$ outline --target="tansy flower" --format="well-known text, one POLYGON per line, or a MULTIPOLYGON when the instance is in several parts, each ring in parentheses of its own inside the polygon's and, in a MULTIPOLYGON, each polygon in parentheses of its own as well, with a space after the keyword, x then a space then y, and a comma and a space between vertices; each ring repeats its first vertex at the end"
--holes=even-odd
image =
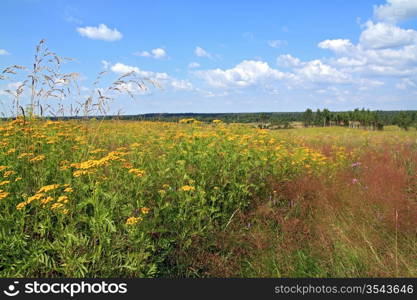
POLYGON ((4 199, 5 198, 9 195, 9 192, 5 192, 1 190, 0 191, 0 200, 4 199))
POLYGON ((42 193, 47 192, 58 188, 61 186, 58 184, 51 184, 53 185, 49 185, 43 186, 43 187, 39 189, 37 193, 42 193))
POLYGON ((63 207, 65 206, 61 203, 54 203, 51 207, 51 209, 58 209, 63 207))
POLYGON ((29 160, 29 161, 33 163, 38 162, 39 162, 45 159, 45 155, 39 155, 29 160))
POLYGON ((6 171, 3 176, 5 178, 9 177, 11 175, 16 174, 16 172, 11 170, 7 171, 6 171))
POLYGON ((58 198, 57 202, 61 202, 66 203, 69 201, 68 197, 64 195, 65 196, 62 196, 58 197, 58 198))
POLYGON ((141 208, 141 212, 144 214, 148 214, 150 210, 150 209, 146 207, 142 207, 144 208, 141 208))
POLYGON ((43 193, 39 193, 35 194, 36 195, 30 197, 27 199, 27 203, 31 203, 32 201, 42 199, 40 198, 44 197, 45 194, 43 193))
POLYGON ((142 177, 144 175, 145 171, 137 169, 130 169, 128 172, 135 175, 137 177, 142 177))
POLYGON ((54 198, 49 196, 48 197, 41 200, 40 199, 41 204, 45 205, 50 202, 54 200, 54 198))
POLYGON ((20 210, 24 208, 28 203, 26 201, 24 201, 20 203, 16 206, 17 211, 18 210, 20 210))
POLYGON ((141 217, 129 217, 126 222, 126 225, 134 225, 138 223, 143 220, 141 217))
POLYGON ((194 191, 195 189, 195 187, 187 185, 185 185, 181 187, 181 190, 184 191, 194 191))

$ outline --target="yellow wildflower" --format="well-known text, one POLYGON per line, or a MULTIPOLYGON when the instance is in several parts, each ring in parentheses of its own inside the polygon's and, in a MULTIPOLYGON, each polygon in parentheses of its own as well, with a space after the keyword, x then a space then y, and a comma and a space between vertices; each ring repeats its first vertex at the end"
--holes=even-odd
POLYGON ((45 205, 50 202, 54 200, 54 198, 50 196, 48 196, 48 197, 41 200, 40 199, 41 204, 45 205))
POLYGON ((187 185, 185 185, 181 187, 181 190, 184 191, 194 191, 195 189, 195 187, 187 185))
POLYGON ((58 197, 58 198, 57 202, 61 202, 66 203, 69 201, 68 197, 64 195, 65 196, 62 196, 58 197))
POLYGON ((16 174, 16 172, 11 170, 7 171, 6 171, 3 176, 5 178, 9 177, 11 175, 16 174))
POLYGON ((144 214, 148 214, 150 210, 150 209, 146 207, 142 207, 144 208, 141 208, 141 212, 144 214))
POLYGON ((0 186, 5 185, 10 183, 11 182, 7 180, 5 181, 0 182, 0 186))
POLYGON ((9 195, 9 192, 5 192, 1 190, 0 191, 0 200, 4 199, 5 198, 9 195))
POLYGON ((33 163, 38 162, 39 162, 45 159, 45 155, 39 155, 29 160, 29 161, 33 163))
POLYGON ((53 185, 49 185, 43 186, 43 187, 39 189, 37 193, 42 193, 57 189, 58 188, 61 186, 58 184, 51 184, 53 185))
POLYGON ((141 217, 129 217, 126 222, 126 225, 134 225, 138 223, 143 220, 141 217))
POLYGON ((18 210, 20 210, 24 208, 28 203, 26 201, 24 201, 20 203, 16 206, 17 211, 18 210))
POLYGON ((137 169, 130 169, 128 172, 135 175, 137 177, 142 177, 144 175, 145 171, 137 169))
POLYGON ((51 209, 58 209, 63 207, 65 206, 61 203, 54 203, 51 207, 51 209))
POLYGON ((71 187, 68 187, 64 189, 64 192, 70 193, 74 191, 73 190, 71 187))

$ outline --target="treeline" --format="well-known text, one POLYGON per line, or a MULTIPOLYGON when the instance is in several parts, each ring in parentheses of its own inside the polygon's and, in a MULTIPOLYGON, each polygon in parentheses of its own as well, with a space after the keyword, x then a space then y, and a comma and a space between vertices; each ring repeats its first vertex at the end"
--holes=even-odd
POLYGON ((372 111, 363 109, 359 110, 358 108, 352 111, 338 112, 332 112, 327 109, 322 110, 318 109, 315 113, 311 109, 307 109, 302 116, 302 121, 305 127, 316 126, 324 127, 331 126, 360 127, 375 130, 383 130, 384 125, 396 125, 405 130, 407 130, 412 126, 417 128, 417 111, 372 111))
MULTIPOLYGON (((359 127, 380 130, 387 125, 396 125, 406 130, 417 125, 417 111, 372 111, 358 108, 352 111, 334 112, 325 109, 313 111, 309 108, 304 112, 270 112, 248 113, 154 113, 135 115, 122 115, 116 116, 112 115, 104 116, 91 116, 87 118, 108 119, 133 120, 162 121, 167 122, 177 122, 183 119, 192 118, 204 122, 211 122, 216 119, 220 120, 226 123, 254 123, 266 128, 291 128, 291 122, 301 122, 305 127, 316 126, 334 126, 359 127)), ((86 117, 60 117, 59 119, 80 119, 86 117)), ((50 117, 50 119, 57 119, 59 118, 50 117)))

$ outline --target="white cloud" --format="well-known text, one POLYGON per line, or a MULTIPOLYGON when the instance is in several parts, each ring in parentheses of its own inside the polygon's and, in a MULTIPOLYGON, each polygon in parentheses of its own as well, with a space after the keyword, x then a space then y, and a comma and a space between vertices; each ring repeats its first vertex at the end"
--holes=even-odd
POLYGON ((207 52, 207 51, 202 48, 198 46, 195 49, 195 55, 199 57, 202 57, 211 58, 211 54, 207 52))
POLYGON ((417 31, 410 29, 406 30, 392 24, 384 23, 375 23, 368 21, 365 28, 360 36, 358 44, 354 45, 348 40, 327 40, 319 43, 319 47, 333 51, 337 56, 329 59, 328 63, 346 73, 356 74, 359 76, 377 76, 388 77, 411 76, 417 72, 417 31))
POLYGON ((149 51, 141 51, 133 53, 133 54, 137 56, 148 57, 156 59, 162 59, 167 57, 167 51, 162 48, 156 48, 149 51))
POLYGON ((0 55, 10 55, 10 53, 4 49, 0 49, 0 55))
POLYGON ((286 46, 288 44, 287 41, 283 40, 270 40, 267 42, 270 47, 274 48, 278 48, 282 46, 286 46))
POLYGON ((167 73, 161 73, 149 71, 141 70, 138 67, 134 66, 125 65, 125 64, 119 62, 115 64, 109 68, 114 72, 118 74, 123 74, 127 73, 132 72, 132 71, 145 78, 151 79, 154 80, 164 80, 169 78, 167 77, 169 77, 167 73))
POLYGON ((413 44, 417 42, 417 31, 410 29, 406 30, 398 27, 394 25, 385 23, 378 23, 374 24, 371 20, 366 23, 367 28, 361 33, 360 38, 360 43, 364 48, 378 49, 398 47, 413 44))
POLYGON ((279 66, 286 67, 297 67, 301 65, 301 63, 300 59, 294 57, 289 54, 284 54, 286 55, 280 55, 277 59, 277 63, 279 66))
POLYGON ((147 57, 151 57, 151 53, 147 51, 142 51, 138 52, 135 52, 134 55, 138 56, 147 57))
POLYGON ((97 27, 88 26, 86 27, 78 27, 77 30, 81 36, 87 37, 91 39, 94 39, 108 41, 110 42, 114 41, 119 40, 122 38, 122 34, 116 29, 117 28, 113 29, 108 28, 105 24, 101 24, 97 27))
POLYGON ((146 57, 150 57, 156 59, 162 59, 166 57, 167 57, 167 55, 166 51, 162 48, 156 48, 149 51, 145 51, 135 52, 134 55, 139 56, 146 57))
POLYGON ((387 0, 386 4, 378 6, 374 6, 374 15, 376 19, 388 22, 394 23, 400 21, 417 17, 417 1, 413 0, 387 0))
POLYGON ((335 39, 331 40, 326 40, 319 43, 318 46, 319 47, 323 49, 328 49, 338 53, 345 53, 352 49, 352 47, 354 47, 351 42, 347 39, 335 39))
POLYGON ((351 79, 349 75, 331 66, 326 64, 319 60, 311 60, 313 61, 306 62, 303 67, 299 69, 295 72, 301 80, 307 80, 313 82, 341 83, 351 82, 351 79))
POLYGON ((244 60, 233 68, 224 70, 220 69, 215 69, 203 71, 196 71, 195 74, 205 80, 210 85, 214 87, 224 88, 245 87, 268 81, 283 79, 285 74, 277 70, 271 68, 267 63, 262 61, 244 60))
POLYGON ((151 51, 152 53, 154 58, 159 59, 166 57, 166 55, 167 55, 165 50, 161 48, 156 48, 151 51))
POLYGON ((105 60, 102 60, 101 62, 102 64, 104 69, 106 70, 110 67, 111 63, 105 60))
POLYGON ((175 89, 173 90, 186 90, 190 91, 193 90, 193 85, 187 80, 172 80, 171 82, 171 86, 175 89))

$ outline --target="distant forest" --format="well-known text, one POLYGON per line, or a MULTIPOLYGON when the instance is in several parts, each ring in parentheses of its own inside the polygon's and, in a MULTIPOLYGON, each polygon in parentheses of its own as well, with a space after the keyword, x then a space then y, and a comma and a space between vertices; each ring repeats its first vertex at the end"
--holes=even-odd
MULTIPOLYGON (((315 126, 319 127, 334 126, 359 127, 377 130, 382 130, 385 125, 396 125, 405 130, 407 130, 413 127, 417 128, 417 111, 372 111, 358 108, 352 111, 334 112, 324 109, 315 111, 308 109, 304 112, 269 112, 247 113, 154 113, 135 115, 104 116, 105 119, 138 120, 176 122, 182 119, 194 119, 203 122, 211 122, 214 120, 220 120, 226 123, 256 123, 259 127, 275 129, 282 128, 292 128, 292 122, 300 122, 305 127, 315 126)), ((81 117, 69 117, 72 118, 83 118, 81 117)), ((102 116, 95 118, 104 118, 102 116)))

